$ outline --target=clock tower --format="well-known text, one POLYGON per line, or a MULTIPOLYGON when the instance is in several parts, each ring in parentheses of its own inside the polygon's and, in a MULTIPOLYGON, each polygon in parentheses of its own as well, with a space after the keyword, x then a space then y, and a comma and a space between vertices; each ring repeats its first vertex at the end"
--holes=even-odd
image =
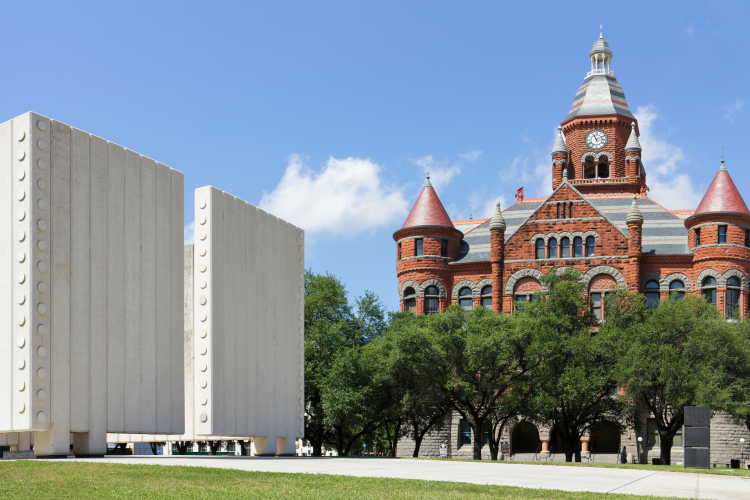
POLYGON ((553 190, 562 182, 563 169, 567 169, 569 183, 584 194, 607 193, 640 193, 645 187, 645 173, 641 165, 637 121, 629 109, 624 92, 611 68, 613 53, 601 32, 590 53, 590 68, 582 85, 578 90, 568 114, 561 124, 560 133, 552 152, 553 166, 553 190))

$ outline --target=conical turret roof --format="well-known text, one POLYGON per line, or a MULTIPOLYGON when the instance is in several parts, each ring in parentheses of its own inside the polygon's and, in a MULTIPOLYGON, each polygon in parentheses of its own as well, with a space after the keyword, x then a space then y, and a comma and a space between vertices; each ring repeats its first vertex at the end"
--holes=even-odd
POLYGON ((552 150, 551 154, 562 153, 567 154, 568 152, 562 131, 562 127, 558 125, 558 135, 554 144, 552 150))
POLYGON ((442 226, 450 228, 454 228, 452 222, 430 182, 429 177, 409 215, 403 225, 402 229, 421 226, 442 226))
POLYGON ((722 164, 720 168, 698 207, 693 215, 694 216, 707 213, 720 212, 729 212, 740 213, 750 215, 750 211, 744 201, 724 165, 723 159, 722 164))
POLYGON ((632 150, 636 150, 641 151, 642 149, 637 135, 634 121, 631 125, 631 133, 629 138, 624 149, 625 151, 632 150))

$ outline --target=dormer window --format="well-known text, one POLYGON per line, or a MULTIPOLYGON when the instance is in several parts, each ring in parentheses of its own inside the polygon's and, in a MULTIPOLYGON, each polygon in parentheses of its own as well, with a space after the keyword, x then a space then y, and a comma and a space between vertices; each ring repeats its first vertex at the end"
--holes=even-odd
POLYGON ((448 257, 448 240, 446 239, 441 239, 441 256, 444 257, 448 257))
POLYGON ((727 243, 727 231, 728 227, 725 225, 722 225, 718 226, 718 243, 722 244, 727 243))
POLYGON ((422 256, 423 254, 423 240, 424 239, 420 238, 415 240, 415 256, 422 256))
POLYGON ((695 235, 695 246, 699 246, 701 245, 700 240, 700 228, 696 228, 694 231, 695 235))

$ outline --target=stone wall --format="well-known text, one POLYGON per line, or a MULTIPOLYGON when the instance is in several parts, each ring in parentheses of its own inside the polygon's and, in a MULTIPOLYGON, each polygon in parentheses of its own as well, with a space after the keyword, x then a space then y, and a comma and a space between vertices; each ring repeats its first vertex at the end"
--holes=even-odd
MULTIPOLYGON (((730 416, 722 412, 716 412, 711 421, 711 463, 728 463, 730 459, 740 457, 740 438, 745 438, 747 442, 746 455, 750 454, 750 432, 747 427, 734 424, 730 416)), ((473 459, 473 445, 460 445, 460 428, 461 416, 455 411, 446 418, 450 421, 442 430, 426 435, 420 448, 419 457, 432 458, 440 458, 440 444, 448 444, 448 458, 473 459)), ((627 454, 638 455, 637 438, 642 435, 644 443, 648 442, 645 435, 647 418, 644 414, 641 420, 641 428, 639 433, 632 428, 625 430, 620 437, 620 449, 625 445, 627 454)), ((505 460, 518 461, 542 461, 565 462, 565 454, 559 451, 547 454, 520 453, 502 458, 505 460)), ((597 463, 617 463, 619 458, 617 454, 611 453, 598 454, 584 453, 581 461, 597 463)), ((414 449, 414 441, 406 436, 398 440, 397 457, 411 457, 414 449)), ((651 463, 652 459, 661 457, 659 446, 651 447, 644 445, 641 457, 651 463)), ((684 447, 674 446, 671 453, 672 465, 683 461, 684 447)), ((508 441, 513 450, 512 433, 514 425, 505 428, 500 440, 508 441)), ((540 437, 550 436, 550 427, 536 424, 540 437)), ((489 446, 483 446, 482 451, 482 460, 490 460, 489 446)))

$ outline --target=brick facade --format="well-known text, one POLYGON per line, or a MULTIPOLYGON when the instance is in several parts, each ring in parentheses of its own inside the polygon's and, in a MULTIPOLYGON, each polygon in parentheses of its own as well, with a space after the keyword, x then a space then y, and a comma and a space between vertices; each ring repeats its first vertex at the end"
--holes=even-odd
MULTIPOLYGON (((701 295, 710 287, 715 290, 716 308, 728 315, 727 306, 731 277, 738 279, 739 311, 743 317, 748 313, 750 260, 750 212, 723 164, 697 210, 670 211, 646 197, 646 173, 642 164, 637 121, 629 111, 622 90, 611 71, 604 76, 589 73, 560 129, 561 134, 553 149, 551 165, 553 194, 544 199, 523 200, 489 220, 451 222, 428 180, 404 226, 393 234, 399 249, 396 266, 403 309, 405 288, 416 290, 416 314, 425 312, 425 286, 434 285, 440 289, 440 312, 458 301, 458 288, 471 287, 475 307, 481 303, 481 288, 492 285, 492 307, 495 312, 512 313, 515 300, 541 288, 539 279, 553 268, 574 268, 581 272, 589 292, 601 293, 616 287, 643 292, 647 283, 657 281, 661 300, 670 300, 670 287, 681 283, 685 294, 701 295), (605 133, 608 141, 594 149, 585 142, 588 133, 605 133), (416 239, 422 238, 424 255, 416 256, 416 239), (443 239, 447 240, 447 256, 441 256, 443 239), (480 249, 469 258, 472 244, 480 249), (568 254, 564 255, 563 242, 569 242, 568 254)), ((444 438, 451 442, 451 454, 460 454, 454 417, 435 443, 444 438)), ((716 428, 733 436, 744 431, 719 418, 716 428)), ((610 50, 601 37, 594 50, 610 50)), ((423 447, 422 453, 432 454, 433 444, 423 447)), ((630 430, 623 440, 631 439, 630 430)))

